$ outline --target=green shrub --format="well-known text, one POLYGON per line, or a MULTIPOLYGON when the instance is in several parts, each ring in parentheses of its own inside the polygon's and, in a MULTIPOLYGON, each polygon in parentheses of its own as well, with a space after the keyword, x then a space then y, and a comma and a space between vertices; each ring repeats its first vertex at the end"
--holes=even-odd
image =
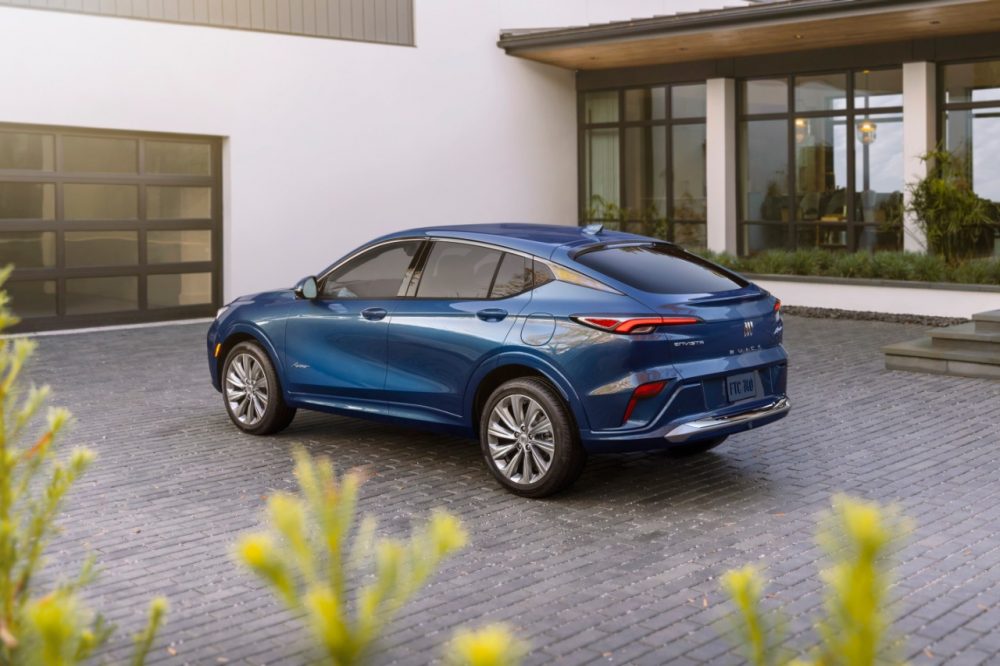
POLYGON ((270 587, 274 595, 305 622, 313 640, 328 663, 344 666, 362 663, 387 623, 433 574, 444 559, 464 546, 467 536, 458 519, 442 511, 435 512, 426 526, 415 527, 407 541, 387 538, 375 539, 375 522, 364 518, 355 534, 356 503, 362 478, 359 472, 350 472, 338 479, 328 458, 313 458, 300 448, 295 454, 295 472, 301 494, 276 493, 267 500, 267 530, 243 536, 236 546, 236 559, 270 587), (360 586, 352 604, 347 598, 348 578, 353 574, 362 575, 373 572, 372 581, 360 586))
POLYGON ((995 257, 963 260, 950 265, 942 256, 908 252, 845 253, 818 249, 800 249, 795 251, 781 250, 770 250, 748 257, 735 257, 724 253, 700 252, 702 257, 738 272, 764 275, 793 275, 958 283, 1000 285, 1000 258, 995 257))
POLYGON ((908 186, 911 197, 906 210, 913 214, 925 235, 929 251, 941 255, 951 265, 992 249, 997 212, 992 202, 977 195, 973 190, 968 175, 972 170, 964 156, 957 155, 945 150, 933 150, 920 157, 929 165, 928 176, 908 186))
MULTIPOLYGON (((56 445, 71 416, 67 410, 49 407, 40 436, 25 439, 51 392, 48 387, 22 389, 21 374, 36 349, 34 340, 9 338, 0 341, 0 663, 9 666, 42 664, 68 666, 84 661, 104 644, 112 632, 101 616, 84 605, 79 592, 94 579, 93 559, 88 559, 76 579, 60 583, 46 593, 36 591, 36 579, 45 562, 45 550, 52 536, 58 532, 56 521, 68 492, 94 459, 94 453, 80 447, 66 455, 57 457, 56 445)), ((158 598, 151 605, 147 628, 137 636, 133 665, 142 665, 165 613, 166 601, 158 598)), ((0 332, 19 322, 8 307, 7 293, 0 291, 0 332)), ((13 267, 0 270, 0 287, 6 281, 13 267)))
POLYGON ((912 279, 920 281, 937 282, 953 281, 959 282, 951 272, 947 264, 941 256, 919 253, 909 253, 908 256, 912 266, 912 279))
POLYGON ((907 254, 895 252, 875 252, 871 257, 871 268, 872 274, 882 279, 901 280, 912 280, 912 264, 907 254))
POLYGON ((973 284, 995 284, 1000 283, 1000 261, 989 259, 973 259, 959 264, 953 268, 953 274, 956 281, 973 284))
POLYGON ((886 607, 890 578, 889 557, 907 530, 907 524, 896 512, 873 503, 838 496, 819 533, 818 541, 830 557, 830 565, 819 573, 825 587, 825 615, 817 622, 818 644, 806 652, 811 658, 790 660, 795 651, 784 645, 778 625, 762 607, 764 586, 760 573, 752 567, 729 571, 722 577, 722 586, 736 608, 733 618, 735 633, 748 661, 755 666, 767 666, 788 663, 828 666, 872 666, 876 663, 895 663, 888 640, 891 624, 886 607))
POLYGON ((861 252, 859 253, 843 253, 839 254, 834 258, 832 268, 836 275, 840 277, 855 278, 870 278, 874 277, 872 266, 872 254, 861 252))

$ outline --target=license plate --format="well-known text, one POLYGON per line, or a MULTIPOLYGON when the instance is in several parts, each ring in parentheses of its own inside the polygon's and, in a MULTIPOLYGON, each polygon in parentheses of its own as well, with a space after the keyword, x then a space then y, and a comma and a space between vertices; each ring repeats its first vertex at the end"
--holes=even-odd
POLYGON ((760 396, 760 383, 756 372, 729 376, 726 380, 726 385, 728 398, 729 402, 736 402, 758 397, 760 396))

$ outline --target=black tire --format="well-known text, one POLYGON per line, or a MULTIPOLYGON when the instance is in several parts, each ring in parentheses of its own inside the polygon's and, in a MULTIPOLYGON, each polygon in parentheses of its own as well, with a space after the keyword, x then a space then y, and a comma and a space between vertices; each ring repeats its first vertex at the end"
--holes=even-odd
MULTIPOLYGON (((579 432, 569 409, 559 394, 544 380, 532 376, 506 381, 489 396, 480 415, 480 436, 481 448, 486 466, 500 484, 515 494, 531 498, 547 497, 567 488, 579 477, 586 463, 586 453, 579 442, 579 432), (528 436, 528 430, 503 428, 503 432, 511 431, 516 435, 524 434, 520 439, 500 438, 490 429, 494 411, 502 403, 501 411, 512 416, 518 404, 524 404, 522 397, 534 402, 551 424, 551 436, 544 430, 538 430, 538 440, 528 436), (493 454, 509 446, 514 446, 509 455, 495 458, 493 454), (524 465, 528 466, 528 482, 522 482, 523 473, 524 465), (548 464, 543 472, 541 467, 547 460, 548 464), (540 474, 536 479, 531 476, 536 473, 540 474)), ((545 422, 533 410, 529 402, 525 408, 525 418, 536 427, 545 422)), ((498 425, 506 425, 501 419, 498 425)))
POLYGON ((668 450, 669 454, 676 457, 686 457, 693 456, 705 453, 719 446, 726 441, 728 436, 721 436, 715 438, 671 446, 668 450))
POLYGON ((288 406, 283 399, 281 385, 271 361, 266 352, 256 342, 244 341, 234 346, 227 354, 222 373, 223 398, 227 413, 234 424, 241 430, 247 433, 257 435, 266 435, 278 432, 287 427, 295 416, 296 410, 288 406), (248 364, 250 368, 259 367, 263 382, 255 370, 254 393, 250 400, 232 400, 229 398, 240 395, 239 388, 233 381, 239 382, 241 373, 246 373, 248 364), (261 404, 258 396, 266 393, 266 401, 259 413, 254 406, 261 404), (240 409, 245 406, 253 412, 245 412, 240 409), (230 379, 231 370, 234 374, 234 380, 230 379), (247 361, 246 356, 252 357, 253 361, 247 361), (240 363, 238 368, 233 367, 234 363, 240 363), (252 398, 258 398, 255 404, 252 398))

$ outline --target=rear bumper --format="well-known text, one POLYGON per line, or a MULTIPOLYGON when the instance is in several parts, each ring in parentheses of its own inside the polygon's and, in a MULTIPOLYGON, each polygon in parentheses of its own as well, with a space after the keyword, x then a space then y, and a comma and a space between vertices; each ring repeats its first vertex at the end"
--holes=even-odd
POLYGON ((769 423, 784 416, 790 411, 791 405, 788 397, 782 397, 765 405, 737 413, 700 418, 675 426, 662 437, 670 443, 681 443, 691 440, 698 440, 710 437, 753 428, 757 424, 769 423))
POLYGON ((734 434, 763 426, 783 418, 790 412, 791 404, 787 396, 783 393, 769 396, 740 405, 731 405, 724 408, 676 417, 651 429, 630 433, 607 431, 581 433, 583 447, 591 453, 618 453, 668 449, 690 443, 734 434))

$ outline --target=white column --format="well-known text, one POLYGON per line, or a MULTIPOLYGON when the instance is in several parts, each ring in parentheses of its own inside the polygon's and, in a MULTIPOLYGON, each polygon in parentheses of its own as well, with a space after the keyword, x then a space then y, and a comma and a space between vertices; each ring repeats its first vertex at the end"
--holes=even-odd
POLYGON ((732 78, 715 78, 706 81, 706 185, 707 207, 707 245, 710 250, 737 254, 737 232, 736 228, 737 208, 736 121, 735 82, 732 78))
MULTIPOLYGON (((908 207, 911 197, 907 187, 927 175, 927 164, 921 160, 920 156, 936 148, 936 70, 934 62, 914 62, 903 64, 903 158, 904 178, 907 188, 904 194, 904 202, 908 207)), ((906 213, 904 217, 904 251, 926 252, 926 238, 912 214, 906 213)))

